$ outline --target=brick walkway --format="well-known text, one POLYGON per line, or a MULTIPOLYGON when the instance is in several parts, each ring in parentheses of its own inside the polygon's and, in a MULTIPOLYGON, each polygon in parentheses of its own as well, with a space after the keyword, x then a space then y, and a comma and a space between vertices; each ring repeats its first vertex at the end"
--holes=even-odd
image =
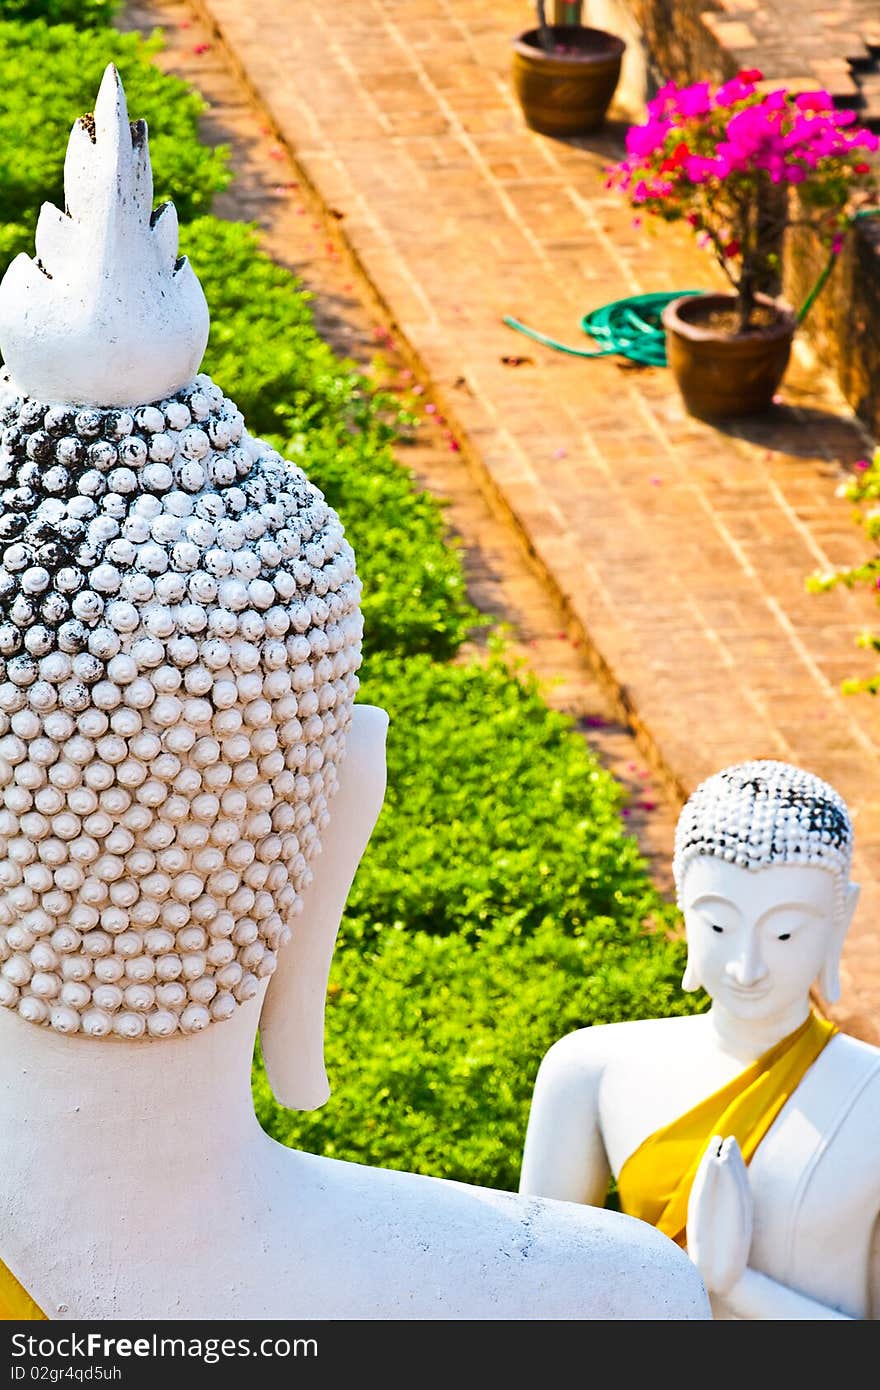
POLYGON ((848 1030, 880 1042, 880 939, 873 925, 880 902, 880 707, 866 697, 841 697, 839 680, 872 667, 853 641, 878 616, 872 598, 860 592, 807 596, 805 575, 863 558, 864 542, 834 488, 870 442, 802 347, 788 376, 783 403, 768 420, 725 433, 686 417, 666 370, 633 370, 614 360, 583 361, 541 348, 502 325, 507 312, 564 341, 577 342, 580 316, 589 308, 633 292, 714 285, 713 271, 688 239, 667 228, 653 239, 632 228, 630 215, 604 187, 604 165, 619 152, 622 129, 563 144, 526 130, 508 83, 509 38, 523 24, 520 0, 359 0, 328 9, 305 0, 199 0, 378 294, 460 441, 462 466, 470 463, 515 525, 586 639, 591 659, 679 798, 720 766, 750 756, 776 756, 803 765, 834 782, 857 815, 857 877, 864 897, 844 955, 844 996, 835 1014, 848 1030))

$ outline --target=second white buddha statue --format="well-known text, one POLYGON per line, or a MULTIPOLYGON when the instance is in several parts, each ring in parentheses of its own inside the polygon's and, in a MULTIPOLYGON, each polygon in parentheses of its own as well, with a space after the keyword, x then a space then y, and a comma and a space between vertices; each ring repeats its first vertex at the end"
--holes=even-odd
POLYGON ((687 933, 688 959, 683 988, 707 990, 712 1007, 693 1016, 638 1020, 579 1030, 557 1041, 544 1058, 535 1085, 521 1172, 521 1192, 602 1205, 613 1173, 622 1209, 650 1221, 687 1249, 703 1273, 718 1319, 873 1319, 880 1313, 880 1049, 840 1032, 813 1006, 813 986, 829 1005, 839 996, 838 963, 859 890, 850 880, 853 829, 845 803, 823 779, 783 763, 763 759, 726 768, 697 788, 679 816, 673 866, 687 933))

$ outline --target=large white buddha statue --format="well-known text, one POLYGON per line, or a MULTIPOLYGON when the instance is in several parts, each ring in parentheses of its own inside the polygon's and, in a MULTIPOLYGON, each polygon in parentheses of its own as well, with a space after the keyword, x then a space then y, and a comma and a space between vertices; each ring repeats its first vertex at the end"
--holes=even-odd
POLYGON ((602 1205, 613 1173, 622 1210, 652 1223, 686 1249, 703 1273, 718 1319, 872 1319, 880 1316, 880 1049, 837 1030, 814 1004, 814 988, 828 1005, 839 997, 838 963, 859 890, 850 881, 853 830, 845 803, 825 781, 787 764, 767 759, 732 766, 707 779, 690 797, 678 820, 673 868, 687 935, 686 991, 704 988, 712 1000, 708 1011, 691 1016, 641 1020, 581 1029, 555 1043, 539 1067, 521 1169, 521 1192, 602 1205))
POLYGON ((0 430, 0 1317, 63 1319, 709 1319, 702 1276, 671 1239, 627 1215, 294 1152, 268 1139, 255 1118, 249 1076, 257 1030, 272 1087, 283 1105, 311 1109, 327 1100, 322 1017, 329 964, 347 892, 384 800, 386 714, 354 703, 361 649, 360 584, 340 520, 300 470, 248 432, 239 411, 199 368, 209 326, 203 293, 178 248, 173 208, 153 209, 146 127, 129 123, 118 73, 109 66, 93 113, 74 124, 65 168, 67 210, 42 209, 35 260, 19 256, 0 285, 0 430))

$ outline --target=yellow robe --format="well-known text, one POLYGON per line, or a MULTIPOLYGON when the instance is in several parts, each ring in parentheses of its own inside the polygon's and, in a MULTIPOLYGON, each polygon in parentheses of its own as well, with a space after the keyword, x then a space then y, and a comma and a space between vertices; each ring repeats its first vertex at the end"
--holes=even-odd
POLYGON ((47 1320, 46 1315, 33 1300, 4 1263, 0 1260, 0 1321, 47 1320))
POLYGON ((812 1011, 803 1024, 748 1066, 742 1073, 689 1111, 647 1138, 624 1163, 617 1181, 621 1211, 651 1223, 683 1247, 686 1243, 687 1206, 691 1187, 706 1146, 714 1135, 737 1138, 745 1163, 749 1163, 760 1142, 781 1109, 838 1028, 812 1011))

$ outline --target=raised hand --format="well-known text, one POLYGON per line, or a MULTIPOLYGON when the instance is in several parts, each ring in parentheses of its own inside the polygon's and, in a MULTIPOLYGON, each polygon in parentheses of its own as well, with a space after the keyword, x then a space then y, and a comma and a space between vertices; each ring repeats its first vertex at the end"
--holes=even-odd
POLYGON ((693 1183, 688 1204, 687 1235, 687 1253, 697 1266, 710 1293, 723 1294, 732 1289, 742 1275, 747 1265, 753 1226, 753 1202, 747 1169, 736 1138, 713 1136, 702 1158, 693 1183))

